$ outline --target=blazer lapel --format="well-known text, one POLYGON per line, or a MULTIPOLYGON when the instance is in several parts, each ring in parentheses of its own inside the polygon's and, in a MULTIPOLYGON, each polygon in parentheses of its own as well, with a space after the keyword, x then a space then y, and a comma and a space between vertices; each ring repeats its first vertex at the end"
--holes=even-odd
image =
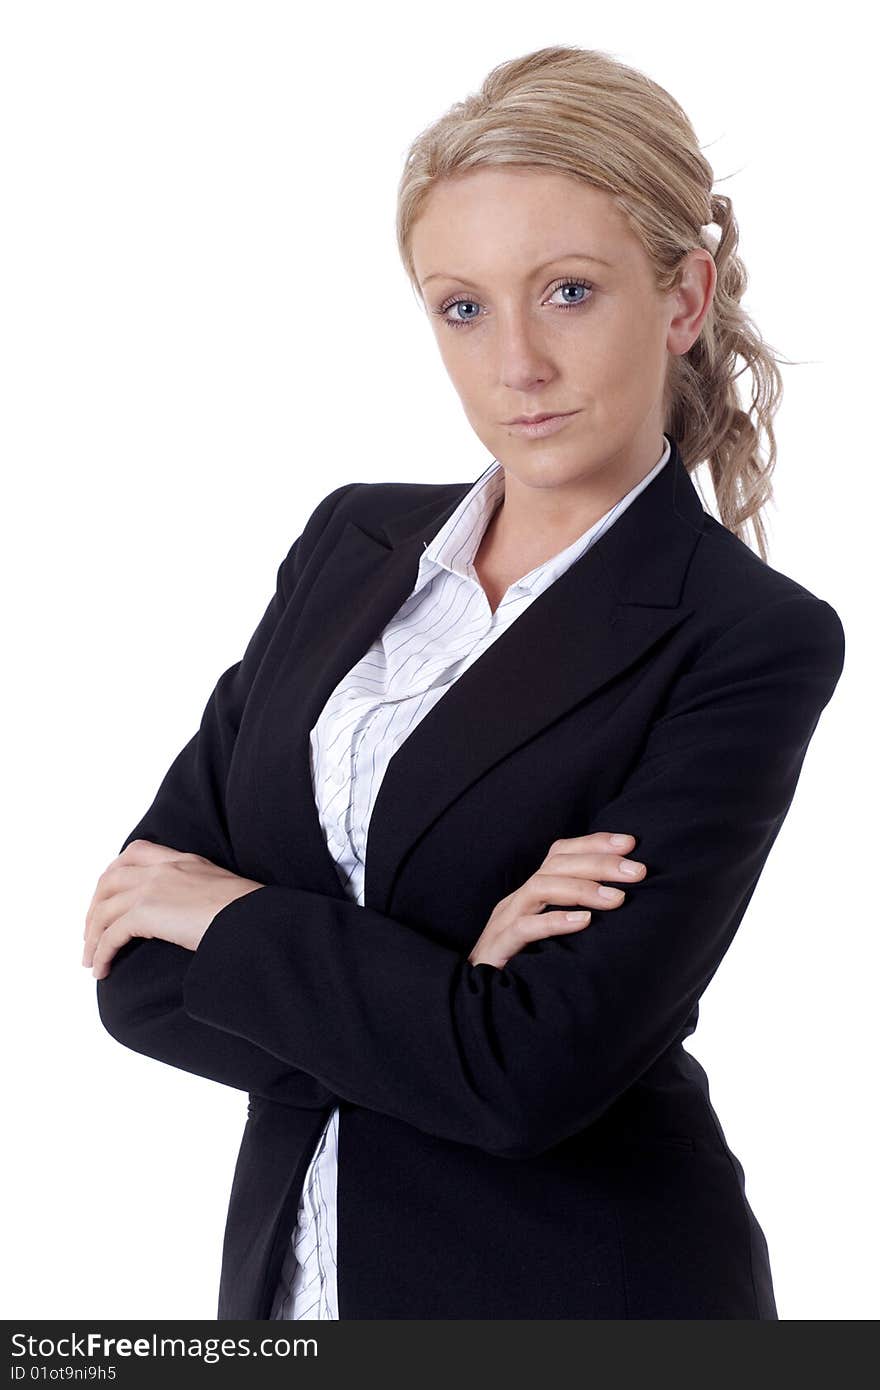
MULTIPOLYGON (((434 705, 392 757, 377 795, 367 839, 365 905, 387 912, 396 875, 406 855, 450 804, 485 771, 630 666, 690 616, 680 602, 686 570, 701 532, 704 510, 674 443, 668 464, 599 540, 528 607, 434 705)), ((296 675, 284 747, 277 750, 272 774, 294 779, 293 834, 297 867, 304 871, 301 886, 344 895, 319 823, 311 785, 308 734, 335 685, 366 651, 411 592, 424 542, 433 538, 472 483, 443 487, 436 496, 372 534, 350 519, 341 534, 332 560, 300 609, 286 673, 296 675)))

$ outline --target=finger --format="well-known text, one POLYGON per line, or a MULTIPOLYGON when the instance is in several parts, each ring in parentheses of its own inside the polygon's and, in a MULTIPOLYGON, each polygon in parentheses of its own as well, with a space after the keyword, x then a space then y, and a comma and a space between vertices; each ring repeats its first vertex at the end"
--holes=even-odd
POLYGON ((131 914, 124 914, 102 933, 95 950, 92 965, 92 974, 97 979, 103 978, 110 973, 110 966, 113 959, 122 946, 136 935, 129 923, 131 914))
POLYGON ((100 876, 85 916, 84 938, 88 937, 89 931, 99 907, 121 891, 133 866, 117 857, 100 876))
POLYGON ((98 905, 110 899, 129 884, 135 872, 153 868, 163 863, 178 862, 182 860, 201 861, 203 857, 162 845, 156 845, 146 840, 135 840, 121 854, 115 857, 100 876, 86 915, 83 937, 88 940, 91 921, 98 905))
POLYGON ((120 894, 129 890, 134 886, 132 871, 135 866, 121 863, 105 871, 101 876, 86 913, 83 936, 86 942, 108 924, 108 910, 114 916, 119 914, 119 905, 115 904, 117 910, 112 913, 111 906, 120 894))
POLYGON ((470 959, 472 964, 489 963, 501 968, 529 942, 582 930, 590 924, 591 913, 587 911, 571 911, 562 909, 540 914, 525 914, 500 930, 491 940, 479 943, 470 959))
POLYGON ((547 904, 607 909, 620 906, 625 899, 625 890, 600 884, 586 877, 539 871, 530 878, 520 891, 516 906, 520 914, 538 912, 547 904))
POLYGON ((119 891, 120 875, 134 867, 157 862, 170 857, 176 857, 176 852, 168 853, 167 846, 152 846, 148 841, 133 841, 123 852, 112 859, 99 877, 91 900, 87 909, 83 934, 85 939, 88 935, 91 919, 98 904, 111 897, 119 891), (141 852, 140 846, 148 846, 152 849, 164 850, 165 852, 156 857, 150 856, 149 851, 141 852))
POLYGON ((108 898, 101 900, 91 912, 84 944, 82 960, 83 967, 93 965, 95 951, 101 938, 123 914, 134 906, 135 898, 134 890, 118 891, 108 898))
POLYGON ((511 926, 502 929, 502 937, 507 932, 513 932, 523 941, 537 940, 552 935, 562 934, 581 930, 590 924, 592 913, 587 909, 566 909, 562 908, 535 914, 526 914, 517 919, 511 926))
POLYGON ((539 872, 561 872, 567 874, 582 874, 598 882, 605 879, 627 882, 634 882, 644 877, 647 871, 644 863, 638 860, 622 857, 617 853, 600 852, 587 853, 559 852, 549 856, 539 872))
POLYGON ((626 853, 635 846, 636 839, 633 835, 620 832, 592 832, 584 835, 555 841, 551 849, 557 848, 565 852, 575 852, 604 851, 612 853, 626 853))

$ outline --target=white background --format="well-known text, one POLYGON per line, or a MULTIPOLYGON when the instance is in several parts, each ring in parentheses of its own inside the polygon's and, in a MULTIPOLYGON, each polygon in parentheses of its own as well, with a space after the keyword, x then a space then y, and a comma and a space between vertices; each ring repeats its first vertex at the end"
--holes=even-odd
POLYGON ((750 282, 744 302, 771 346, 803 365, 785 366, 769 562, 836 606, 848 634, 846 669, 807 754, 798 793, 732 948, 706 994, 691 1049, 706 1067, 725 1134, 746 1168, 747 1194, 767 1236, 781 1319, 876 1318, 876 937, 875 692, 868 677, 876 624, 876 203, 876 73, 863 10, 839 2, 814 26, 800 6, 762 3, 687 9, 633 3, 445 4, 416 31, 411 6, 150 2, 4 4, 0 26, 3 524, 5 920, 5 1317, 34 1318, 215 1318, 224 1218, 247 1097, 121 1048, 99 1025, 92 974, 81 966, 83 920, 97 878, 148 805, 170 760, 194 732, 216 677, 239 657, 272 592, 277 566, 319 499, 340 484, 355 480, 473 481, 490 460, 468 425, 398 259, 394 235, 396 185, 410 140, 501 61, 557 41, 599 48, 647 72, 683 103, 716 174, 716 190, 732 195, 750 282))

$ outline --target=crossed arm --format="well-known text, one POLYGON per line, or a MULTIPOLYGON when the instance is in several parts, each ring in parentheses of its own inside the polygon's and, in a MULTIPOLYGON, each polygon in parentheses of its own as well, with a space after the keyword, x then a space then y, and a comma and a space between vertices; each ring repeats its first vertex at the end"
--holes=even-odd
MULTIPOLYGON (((583 832, 621 825, 633 834, 649 875, 613 913, 594 909, 590 929, 530 943, 502 969, 469 961, 405 923, 359 904, 281 885, 269 884, 232 901, 215 916, 194 953, 160 940, 129 942, 97 985, 102 1022, 115 1037, 137 1051, 233 1086, 295 1105, 322 1107, 340 1098, 400 1119, 434 1135, 514 1158, 537 1154, 589 1125, 675 1041, 728 949, 792 799, 808 744, 842 671, 845 635, 831 605, 803 592, 750 614, 717 640, 678 681, 632 775, 583 832)), ((149 812, 128 838, 156 839, 233 867, 223 812, 223 786, 243 701, 301 560, 301 537, 280 567, 276 593, 240 664, 221 676, 196 735, 173 763, 149 812)), ((314 529, 325 520, 342 490, 326 499, 308 524, 314 529)))

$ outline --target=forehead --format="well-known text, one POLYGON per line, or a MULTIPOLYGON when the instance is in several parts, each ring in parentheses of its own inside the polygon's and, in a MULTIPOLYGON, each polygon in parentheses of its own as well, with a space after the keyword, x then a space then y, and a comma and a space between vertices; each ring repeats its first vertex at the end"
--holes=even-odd
POLYGON ((496 167, 472 171, 440 181, 430 193, 411 233, 411 251, 419 282, 438 272, 452 276, 529 273, 539 263, 573 254, 589 255, 615 266, 623 264, 633 253, 634 235, 609 193, 572 177, 542 170, 496 167))

